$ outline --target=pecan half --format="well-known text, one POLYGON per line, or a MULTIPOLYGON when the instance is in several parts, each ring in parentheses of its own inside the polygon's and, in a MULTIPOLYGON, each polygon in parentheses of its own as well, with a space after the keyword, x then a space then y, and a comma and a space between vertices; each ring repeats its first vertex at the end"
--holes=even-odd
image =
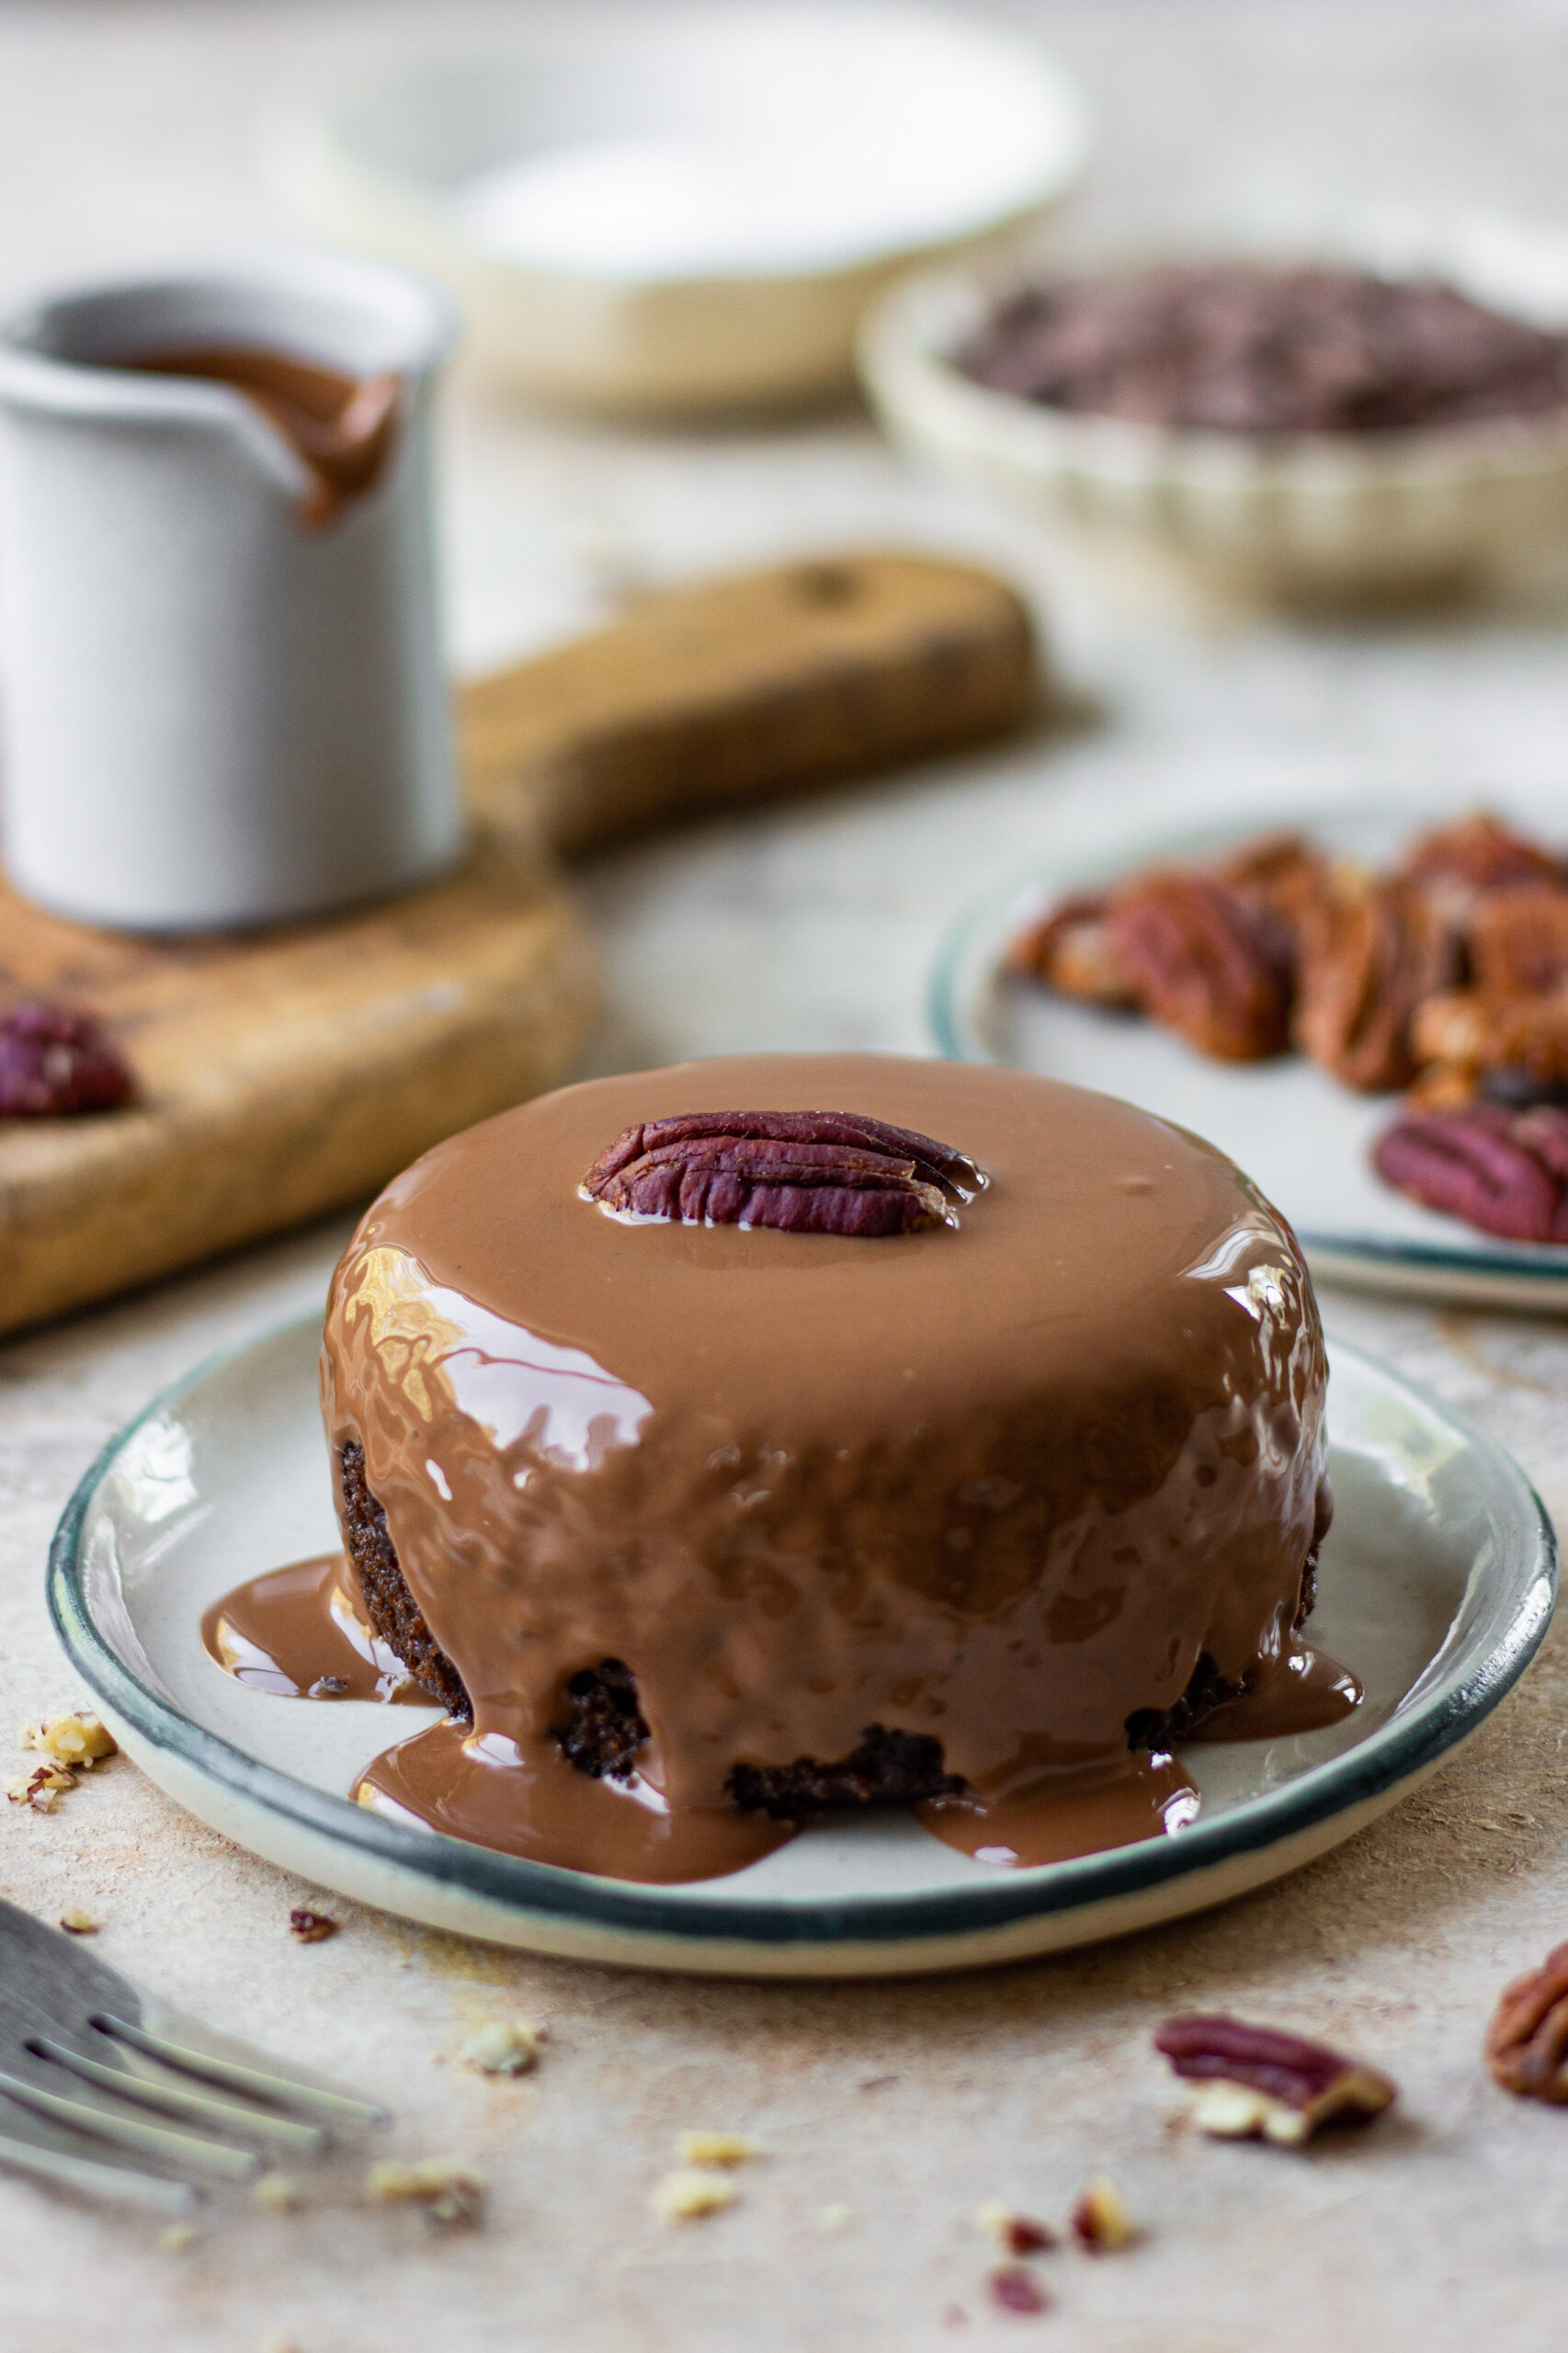
POLYGON ((1409 848, 1399 870, 1404 878, 1419 881, 1457 883, 1473 892, 1488 892, 1508 884, 1535 881, 1561 885, 1565 879, 1562 860, 1487 812, 1479 812, 1420 836, 1409 848))
POLYGON ((1492 891, 1478 899, 1470 915, 1466 941, 1472 980, 1481 990, 1508 997, 1541 995, 1562 988, 1568 980, 1568 890, 1524 882, 1492 891))
POLYGON ((1008 959, 1010 968, 1070 996, 1118 1009, 1133 1009, 1140 1002, 1139 985, 1118 952, 1111 917, 1111 900, 1108 894, 1079 893, 1063 900, 1013 944, 1008 959))
POLYGON ((1179 2076, 1199 2086, 1193 2096, 1191 2117, 1200 2131, 1220 2138, 1262 2138, 1283 2146, 1301 2146, 1326 2122, 1365 2122, 1389 2106, 1396 2096, 1396 2086, 1381 2072, 1305 2039, 1220 2015, 1181 2017, 1168 2021, 1154 2034, 1154 2043, 1179 2076))
POLYGON ((1458 1065, 1472 1071, 1511 1070, 1524 1074, 1540 1086, 1568 1082, 1568 992, 1525 997, 1472 990, 1450 990, 1433 996, 1418 1008, 1411 1029, 1413 1049, 1419 1063, 1458 1065))
POLYGON ((968 1201, 985 1186, 985 1176, 967 1155, 932 1139, 857 1114, 806 1112, 699 1112, 637 1125, 625 1131, 587 1170, 579 1193, 613 1212, 672 1221, 872 1238, 957 1222, 949 1197, 968 1201))
POLYGON ((1425 893, 1401 881, 1385 882, 1342 870, 1325 886, 1301 902, 1298 922, 1300 959, 1294 1026, 1295 1040, 1308 1056, 1351 1087, 1368 1092, 1407 1085, 1416 1066, 1410 1036, 1412 1018, 1421 1002, 1458 978, 1458 936, 1452 925, 1425 893))
POLYGON ((1213 868, 1215 879, 1236 893, 1249 907, 1280 926, 1290 942, 1295 943, 1304 912, 1326 887, 1331 870, 1328 860, 1300 834, 1284 832, 1262 835, 1244 844, 1213 868))
POLYGON ((28 1001, 0 1014, 0 1117, 50 1117, 117 1108, 128 1098, 133 1086, 131 1071, 96 1018, 64 1006, 28 1001))
MULTIPOLYGON (((1498 1107, 1475 1103, 1450 1111, 1426 1112, 1402 1118, 1375 1142, 1372 1164, 1385 1182, 1430 1207, 1458 1217, 1480 1230, 1515 1240, 1537 1243, 1568 1239, 1562 1180, 1539 1145, 1540 1112, 1514 1114, 1498 1107)), ((1546 1152, 1556 1153, 1562 1141, 1555 1128, 1542 1138, 1546 1152)))
POLYGON ((1111 915, 1111 937, 1115 954, 1136 983, 1141 1001, 1153 1018, 1182 1035, 1201 1051, 1225 1061, 1258 1061, 1283 1051, 1288 1041, 1290 961, 1289 939, 1238 892, 1205 874, 1173 871, 1148 875, 1118 898, 1111 915))
POLYGON ((1513 2093, 1555 2104, 1568 2104, 1568 1942, 1552 1949, 1540 1969, 1528 1972, 1509 1984, 1502 1995, 1485 2039, 1484 2052, 1490 2072, 1500 2085, 1513 2093))

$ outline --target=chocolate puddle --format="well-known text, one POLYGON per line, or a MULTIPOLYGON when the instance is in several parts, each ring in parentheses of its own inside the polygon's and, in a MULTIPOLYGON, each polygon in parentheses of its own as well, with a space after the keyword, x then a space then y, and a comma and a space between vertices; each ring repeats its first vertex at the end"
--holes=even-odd
POLYGON ((351 1570, 340 1552, 293 1563, 245 1582, 210 1608, 201 1620, 202 1640, 210 1655, 242 1684, 278 1696, 315 1699, 354 1699, 428 1705, 427 1696, 413 1682, 394 1653, 373 1633, 362 1612, 351 1570))
POLYGON ((517 1743, 496 1733, 476 1734, 468 1724, 448 1720, 377 1756, 351 1794, 371 1810, 528 1859, 643 1884, 682 1883, 732 1874, 796 1836, 796 1825, 728 1805, 670 1808, 657 1788, 641 1772, 626 1782, 591 1777, 572 1766, 550 1738, 517 1743))
MULTIPOLYGON (((652 1754, 631 1780, 595 1778, 572 1766, 551 1737, 520 1742, 447 1719, 378 1754, 350 1792, 357 1802, 381 1814, 531 1860, 644 1884, 679 1884, 731 1874, 775 1851, 797 1836, 797 1825, 728 1804, 671 1809, 658 1786, 659 1762, 652 1754)), ((1043 1762, 1059 1745, 1041 1735, 992 1795, 940 1799, 913 1808, 918 1821, 945 1845, 994 1867, 1029 1869, 1186 1830, 1199 1814, 1199 1793, 1175 1756, 1160 1753, 1043 1762)), ((248 1687, 281 1697, 429 1703, 365 1621, 344 1556, 332 1552, 245 1582, 203 1616, 203 1642, 215 1661, 248 1687)), ((1277 1661, 1260 1666, 1255 1689, 1210 1716, 1190 1739, 1218 1742, 1278 1738, 1326 1727, 1352 1711, 1362 1695, 1356 1678, 1325 1655, 1293 1642, 1277 1661)))
POLYGON ((270 346, 187 346, 117 357, 110 363, 117 369, 226 383, 244 395, 287 439, 310 472, 312 485, 300 510, 306 524, 319 529, 335 519, 348 503, 370 491, 386 467, 395 437, 401 379, 390 371, 361 377, 270 346))

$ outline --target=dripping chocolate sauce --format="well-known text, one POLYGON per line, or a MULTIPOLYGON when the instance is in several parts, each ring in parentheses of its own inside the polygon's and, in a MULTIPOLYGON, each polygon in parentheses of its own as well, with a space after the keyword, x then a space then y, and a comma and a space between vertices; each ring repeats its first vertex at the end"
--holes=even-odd
MULTIPOLYGON (((387 1817, 543 1863, 642 1883, 673 1884, 727 1875, 756 1862, 798 1836, 799 1825, 731 1805, 670 1810, 662 1793, 656 1745, 646 1745, 630 1779, 596 1778, 571 1764, 553 1737, 519 1741, 449 1718, 378 1754, 351 1790, 356 1802, 387 1817)), ((922 1802, 913 1811, 941 1842, 994 1868, 1026 1868, 1071 1859, 1184 1830, 1199 1816, 1199 1793, 1176 1756, 1158 1751, 1078 1759, 1040 1737, 992 1791, 922 1802)), ((276 1570, 242 1585, 205 1613, 202 1640, 214 1661, 252 1688, 288 1698, 432 1704, 365 1619, 349 1563, 334 1552, 276 1570)), ((1247 1694, 1221 1707, 1189 1736, 1194 1743, 1271 1739, 1303 1733, 1338 1722, 1360 1702, 1359 1685, 1336 1663, 1293 1639, 1277 1660, 1263 1662, 1247 1694)))
POLYGON ((308 470, 311 483, 301 507, 301 519, 312 528, 323 528, 376 484, 387 466, 396 437, 402 379, 392 371, 358 376, 294 353, 261 345, 184 345, 116 357, 110 364, 123 370, 226 383, 248 399, 285 438, 308 470))

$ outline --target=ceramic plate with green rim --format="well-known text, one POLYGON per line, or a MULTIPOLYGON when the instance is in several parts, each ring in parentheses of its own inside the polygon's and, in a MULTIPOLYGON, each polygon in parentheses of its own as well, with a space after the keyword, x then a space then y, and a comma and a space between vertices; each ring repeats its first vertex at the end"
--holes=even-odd
POLYGON ((1204 1798, 1199 1821, 1177 1835, 1039 1870, 998 1870, 955 1853, 899 1810, 812 1829, 743 1873, 687 1887, 642 1887, 533 1864, 366 1813, 344 1794, 372 1754, 426 1722, 423 1710, 281 1699, 239 1685, 207 1658, 199 1631, 203 1608, 242 1578, 329 1548, 335 1536, 314 1379, 320 1325, 306 1320, 202 1368, 151 1405, 89 1469, 60 1525, 51 1556, 49 1598, 59 1636, 125 1750, 180 1805, 245 1847, 326 1888, 455 1933, 598 1961, 732 1974, 822 1977, 935 1971, 1018 1958, 1117 1935, 1218 1903, 1289 1871, 1347 1837, 1428 1776, 1477 1726, 1521 1673, 1545 1632, 1556 1590, 1556 1549, 1541 1506, 1518 1468, 1495 1443, 1356 1349, 1333 1347, 1330 1405, 1337 1515, 1324 1553, 1314 1638, 1360 1674, 1369 1695, 1359 1712, 1331 1731, 1294 1739, 1192 1748, 1186 1758, 1204 1798))
MULTIPOLYGON (((1370 1144, 1392 1117, 1397 1097, 1357 1095, 1298 1055, 1250 1065, 1214 1062, 1155 1024, 1061 997, 1006 970, 1009 945, 1066 893, 1098 888, 1150 865, 1206 860, 1259 834, 1262 824, 1230 825, 1124 840, 1112 854, 1036 867, 999 886, 960 921, 943 946, 929 985, 928 1014, 938 1049, 949 1059, 1002 1063, 1115 1095, 1199 1133, 1233 1155, 1291 1222, 1314 1273, 1323 1280, 1474 1303, 1561 1313, 1568 1302, 1568 1246, 1515 1243, 1483 1233, 1388 1188, 1370 1168, 1370 1144)), ((1388 863, 1421 824, 1407 813, 1370 811, 1358 814, 1272 816, 1266 830, 1298 826, 1326 850, 1374 867, 1388 863)))

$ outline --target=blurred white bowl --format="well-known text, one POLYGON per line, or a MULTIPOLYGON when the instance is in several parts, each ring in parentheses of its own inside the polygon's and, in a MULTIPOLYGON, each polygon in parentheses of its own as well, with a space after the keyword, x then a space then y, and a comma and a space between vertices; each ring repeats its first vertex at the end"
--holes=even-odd
MULTIPOLYGON (((1358 435, 1324 433, 1286 438, 1157 426, 1052 408, 983 387, 952 363, 997 296, 1017 281, 955 273, 919 278, 894 290, 868 320, 859 341, 862 380, 891 437, 912 454, 1020 506, 1206 573, 1228 586, 1333 598, 1414 591, 1497 568, 1568 538, 1568 411, 1457 426, 1358 435)), ((1439 276, 1478 300, 1553 328, 1568 327, 1568 235, 1490 218, 1447 225, 1382 215, 1289 244, 1236 244, 1250 258, 1350 262, 1392 277, 1439 276)), ((1118 256, 1118 267, 1173 255, 1118 256)))
POLYGON ((1074 88, 1040 48, 1009 32, 895 0, 720 0, 674 7, 645 0, 632 11, 545 24, 500 54, 411 69, 331 103, 274 118, 267 140, 271 175, 287 201, 317 232, 404 260, 444 278, 468 304, 475 357, 493 372, 545 397, 611 410, 676 411, 799 400, 851 380, 854 332, 869 302, 912 262, 961 253, 1040 221, 1080 173, 1088 147, 1086 114, 1074 88))

